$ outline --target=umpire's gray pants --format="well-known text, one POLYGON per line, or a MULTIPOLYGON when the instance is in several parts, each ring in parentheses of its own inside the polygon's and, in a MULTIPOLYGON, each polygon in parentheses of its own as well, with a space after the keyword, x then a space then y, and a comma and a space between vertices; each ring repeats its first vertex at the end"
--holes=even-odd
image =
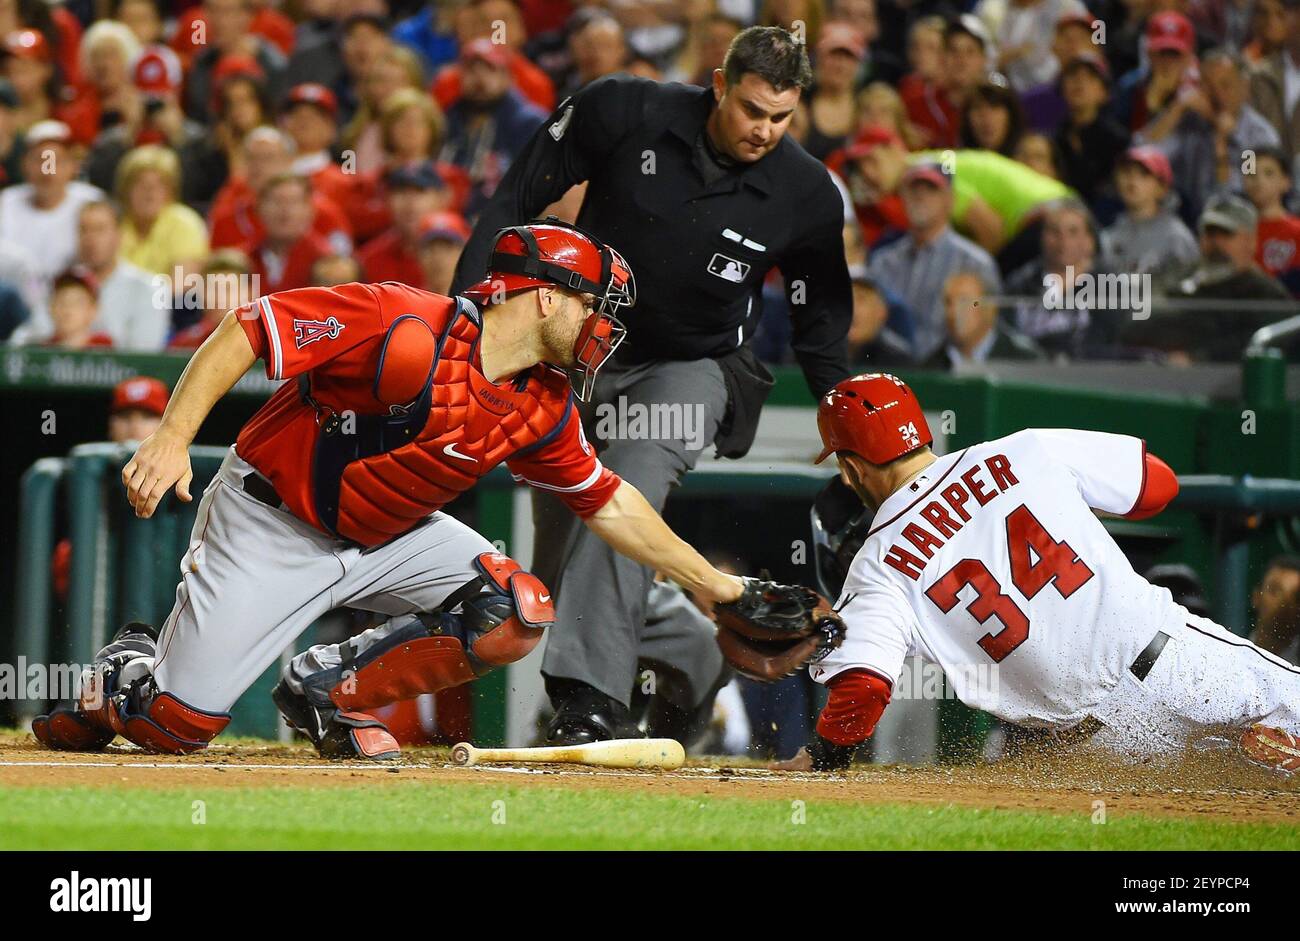
MULTIPOLYGON (((683 709, 698 705, 713 687, 723 666, 711 623, 701 613, 672 603, 672 592, 655 593, 655 609, 649 600, 654 571, 620 555, 587 529, 559 500, 546 493, 533 492, 535 539, 533 571, 551 588, 557 603, 556 622, 549 630, 542 671, 549 676, 583 681, 628 706, 640 659, 670 670, 690 693, 673 697, 683 709)), ((660 361, 630 367, 611 362, 600 373, 592 400, 581 408, 587 437, 597 448, 604 465, 635 486, 652 506, 662 512, 669 491, 712 445, 727 404, 726 384, 717 361, 707 359, 691 361, 660 361)))

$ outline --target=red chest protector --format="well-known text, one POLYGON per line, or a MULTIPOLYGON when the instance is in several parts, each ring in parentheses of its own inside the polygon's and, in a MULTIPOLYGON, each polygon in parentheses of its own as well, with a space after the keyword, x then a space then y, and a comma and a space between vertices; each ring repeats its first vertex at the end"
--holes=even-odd
MULTIPOLYGON (((323 422, 312 465, 314 504, 322 526, 333 534, 365 546, 377 545, 405 532, 473 486, 483 476, 510 457, 549 442, 574 415, 570 382, 564 371, 540 365, 518 375, 507 387, 491 384, 473 365, 482 323, 473 304, 459 297, 436 341, 432 363, 423 388, 415 400, 387 415, 358 415, 351 434, 336 419, 323 422)), ((391 340, 403 318, 397 318, 385 343, 391 340)), ((309 388, 304 381, 299 388, 309 401, 309 388)))

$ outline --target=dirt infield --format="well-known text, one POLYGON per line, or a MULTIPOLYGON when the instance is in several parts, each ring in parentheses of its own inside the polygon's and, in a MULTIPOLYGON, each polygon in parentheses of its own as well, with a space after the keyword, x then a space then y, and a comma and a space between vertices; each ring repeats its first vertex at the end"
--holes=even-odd
POLYGON ((1081 749, 997 763, 968 766, 860 766, 845 774, 827 775, 772 772, 751 763, 721 763, 724 759, 695 759, 677 772, 620 771, 572 766, 455 767, 448 762, 446 750, 416 749, 394 765, 327 762, 305 747, 268 744, 217 744, 203 754, 183 757, 151 756, 124 745, 99 754, 68 754, 43 751, 28 734, 0 736, 0 786, 73 786, 146 788, 332 786, 361 783, 400 787, 407 781, 579 789, 597 788, 634 789, 647 794, 896 804, 943 805, 1088 814, 1101 799, 1108 814, 1137 814, 1207 820, 1300 824, 1300 779, 1288 779, 1245 764, 1228 752, 1199 752, 1168 763, 1126 764, 1104 754, 1081 749))

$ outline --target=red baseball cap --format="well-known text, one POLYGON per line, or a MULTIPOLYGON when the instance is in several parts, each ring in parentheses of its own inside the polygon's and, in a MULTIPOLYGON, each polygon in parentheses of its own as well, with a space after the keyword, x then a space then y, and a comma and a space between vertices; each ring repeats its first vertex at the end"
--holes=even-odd
POLYGON ((430 213, 421 221, 420 238, 421 243, 441 239, 464 245, 471 235, 470 229, 463 217, 458 212, 443 210, 430 213))
POLYGON ((940 166, 932 162, 924 161, 910 165, 904 172, 901 178, 901 184, 907 184, 916 181, 925 181, 941 189, 946 190, 951 188, 951 177, 943 171, 940 166))
POLYGON ((1174 11, 1162 11, 1151 16, 1147 23, 1146 30, 1147 48, 1150 53, 1171 50, 1186 54, 1192 53, 1195 48, 1195 30, 1190 20, 1181 13, 1174 11))
POLYGON ((212 78, 214 85, 220 85, 223 81, 235 77, 245 77, 260 81, 265 78, 265 72, 254 57, 236 54, 222 56, 214 66, 212 78))
POLYGON ((122 381, 114 387, 109 412, 113 414, 130 409, 139 409, 159 416, 163 414, 168 403, 170 394, 166 384, 156 378, 144 376, 135 376, 122 381))
POLYGON ((860 30, 847 22, 833 21, 824 25, 816 49, 819 54, 835 51, 845 51, 861 61, 865 57, 867 48, 865 38, 860 30))
POLYGON ((1166 186, 1171 186, 1173 182, 1173 175, 1170 163, 1166 155, 1156 148, 1148 146, 1132 147, 1124 153, 1120 162, 1137 164, 1161 181, 1166 186))
POLYGON ((511 61, 511 53, 508 47, 503 44, 497 44, 486 38, 479 38, 469 42, 462 47, 460 54, 460 61, 466 63, 477 60, 485 62, 499 68, 505 68, 509 66, 511 61))
POLYGON ((23 29, 9 33, 4 39, 4 52, 14 56, 44 62, 50 62, 52 57, 48 42, 43 34, 39 31, 31 29, 23 29))
POLYGON ((323 110, 332 117, 337 116, 338 104, 337 99, 334 93, 324 85, 317 83, 303 83, 293 87, 287 95, 284 105, 284 111, 303 103, 313 105, 323 110))
POLYGON ((182 86, 183 72, 179 57, 169 48, 157 44, 146 49, 137 60, 134 71, 134 85, 142 92, 155 95, 175 92, 182 86))
POLYGON ((869 125, 858 132, 852 141, 845 149, 845 155, 847 159, 854 160, 860 158, 879 146, 886 145, 906 149, 906 146, 899 135, 892 129, 879 125, 869 125))

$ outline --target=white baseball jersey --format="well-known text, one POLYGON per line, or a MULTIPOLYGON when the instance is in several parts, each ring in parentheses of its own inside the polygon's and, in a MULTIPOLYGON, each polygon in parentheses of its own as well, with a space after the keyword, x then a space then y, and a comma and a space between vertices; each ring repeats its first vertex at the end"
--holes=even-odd
POLYGON ((810 668, 814 680, 824 683, 845 670, 860 668, 881 675, 896 686, 905 657, 915 655, 941 666, 961 701, 1022 725, 1070 725, 1080 720, 1111 691, 1158 630, 1185 622, 1188 613, 1167 592, 1140 577, 1092 511, 1123 515, 1134 509, 1144 485, 1145 443, 1137 438, 1089 431, 1044 429, 1028 430, 942 457, 883 502, 850 569, 837 606, 848 625, 844 644, 810 668))

